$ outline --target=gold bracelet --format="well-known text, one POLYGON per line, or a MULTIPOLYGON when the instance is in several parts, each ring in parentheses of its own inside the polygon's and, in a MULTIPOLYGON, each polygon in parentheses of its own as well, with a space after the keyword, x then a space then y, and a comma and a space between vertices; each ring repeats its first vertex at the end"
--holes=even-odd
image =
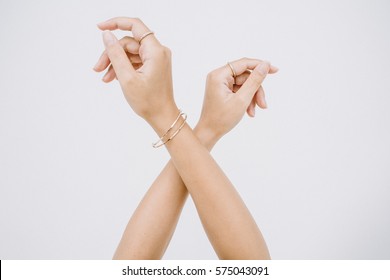
POLYGON ((182 112, 179 108, 179 113, 177 117, 173 123, 163 136, 161 137, 160 138, 155 144, 152 145, 154 145, 163 140, 168 134, 176 124, 177 123, 179 119, 182 114, 182 112))
POLYGON ((183 120, 181 124, 175 133, 163 143, 165 144, 174 138, 180 131, 184 126, 186 122, 187 116, 185 113, 181 113, 182 114, 179 116, 183 116, 183 120))
POLYGON ((156 142, 154 143, 152 143, 153 148, 157 148, 162 146, 173 139, 180 131, 184 126, 186 122, 187 116, 187 115, 180 110, 179 113, 179 114, 173 123, 163 136, 156 142), (179 127, 169 138, 164 141, 164 140, 172 129, 177 123, 181 116, 183 116, 183 120, 179 127))

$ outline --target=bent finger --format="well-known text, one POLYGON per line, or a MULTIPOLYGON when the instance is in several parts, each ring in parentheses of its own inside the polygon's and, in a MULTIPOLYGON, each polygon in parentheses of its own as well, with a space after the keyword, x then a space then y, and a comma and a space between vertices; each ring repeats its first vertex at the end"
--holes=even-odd
MULTIPOLYGON (((136 70, 142 66, 143 65, 141 60, 139 56, 138 55, 134 55, 127 53, 128 59, 130 60, 133 67, 136 70)), ((117 79, 116 74, 111 64, 110 66, 106 73, 103 77, 102 80, 107 83, 108 83, 114 80, 115 79, 117 79)))
MULTIPOLYGON (((233 68, 236 75, 237 76, 241 75, 243 73, 248 70, 252 70, 259 65, 259 64, 264 62, 263 60, 248 58, 241 58, 241 59, 233 61, 234 62, 229 62, 230 64, 233 68)), ((224 74, 228 76, 233 76, 232 69, 230 69, 229 65, 225 65, 227 66, 222 67, 224 74)), ((276 66, 271 66, 270 64, 270 72, 275 73, 279 70, 276 66)))
POLYGON ((261 62, 252 72, 248 78, 237 93, 237 95, 241 97, 249 107, 249 103, 253 100, 254 95, 257 92, 268 73, 270 68, 270 64, 267 62, 261 62))
MULTIPOLYGON (((151 31, 141 20, 137 18, 123 17, 115 17, 103 22, 99 23, 98 26, 101 30, 114 30, 118 29, 122 30, 131 31, 133 34, 135 39, 139 42, 143 35, 151 31)), ((151 44, 160 44, 155 36, 147 36, 148 40, 142 40, 142 43, 151 44)))
POLYGON ((239 75, 235 78, 235 85, 239 85, 239 86, 243 85, 250 75, 251 72, 249 71, 245 71, 245 72, 239 75))
POLYGON ((253 117, 251 118, 255 117, 255 108, 256 104, 254 98, 253 98, 249 105, 247 109, 247 112, 248 116, 253 117))
POLYGON ((99 72, 103 71, 105 69, 110 65, 110 61, 106 53, 106 51, 103 51, 103 52, 99 58, 93 69, 95 70, 93 71, 99 72))
MULTIPOLYGON (((133 54, 137 54, 138 56, 139 50, 139 44, 134 38, 127 36, 126 36, 119 40, 119 42, 126 52, 133 54)), ((110 64, 111 63, 106 52, 107 51, 104 51, 96 64, 93 69, 97 72, 100 72, 107 68, 110 64)))
POLYGON ((108 83, 112 81, 116 78, 116 74, 111 64, 109 68, 103 77, 102 80, 103 82, 108 83))
POLYGON ((111 62, 116 74, 119 81, 123 81, 128 80, 129 76, 135 75, 135 71, 128 58, 123 48, 120 44, 116 37, 109 31, 103 31, 103 40, 106 48, 106 52, 111 62))
POLYGON ((262 86, 260 86, 260 87, 256 93, 254 98, 256 101, 256 103, 260 108, 265 109, 267 108, 267 102, 266 104, 265 94, 264 90, 262 86))

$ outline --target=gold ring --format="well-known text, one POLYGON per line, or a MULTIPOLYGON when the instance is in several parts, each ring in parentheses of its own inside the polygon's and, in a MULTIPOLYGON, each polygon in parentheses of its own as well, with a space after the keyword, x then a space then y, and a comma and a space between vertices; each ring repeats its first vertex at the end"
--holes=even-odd
POLYGON ((234 78, 238 77, 237 76, 233 66, 230 62, 227 62, 227 64, 229 67, 232 73, 233 77, 234 78))
POLYGON ((138 42, 141 43, 142 40, 148 36, 154 34, 154 32, 153 31, 149 31, 149 32, 144 33, 140 38, 138 42))

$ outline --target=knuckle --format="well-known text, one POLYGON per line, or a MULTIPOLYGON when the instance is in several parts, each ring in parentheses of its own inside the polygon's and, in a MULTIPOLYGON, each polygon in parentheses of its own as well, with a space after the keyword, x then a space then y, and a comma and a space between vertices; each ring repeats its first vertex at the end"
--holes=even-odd
POLYGON ((262 62, 266 67, 267 70, 269 70, 269 69, 271 65, 270 66, 270 62, 266 61, 262 61, 262 62))
POLYGON ((138 23, 142 23, 142 20, 138 17, 134 17, 133 20, 134 22, 138 23))
POLYGON ((134 24, 141 26, 145 26, 144 22, 138 17, 134 17, 136 18, 133 18, 134 24))
POLYGON ((127 41, 132 41, 133 39, 133 38, 129 36, 125 36, 120 40, 127 41))
POLYGON ((163 46, 163 52, 164 56, 171 57, 172 53, 170 49, 171 48, 169 48, 165 46, 163 46))
POLYGON ((129 40, 125 37, 124 37, 119 40, 118 41, 121 46, 124 47, 128 41, 129 40))
POLYGON ((213 82, 217 80, 218 78, 218 72, 216 70, 209 72, 207 75, 207 81, 209 82, 213 82))

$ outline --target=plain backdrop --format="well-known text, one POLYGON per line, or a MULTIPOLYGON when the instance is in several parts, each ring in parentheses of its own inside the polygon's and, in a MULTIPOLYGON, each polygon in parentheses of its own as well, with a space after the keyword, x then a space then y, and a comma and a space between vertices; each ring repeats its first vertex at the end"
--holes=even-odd
MULTIPOLYGON (((128 220, 141 198, 170 157, 165 149, 153 149, 150 144, 157 139, 153 130, 130 110, 117 82, 105 85, 92 69, 103 49, 101 34, 95 24, 115 16, 139 17, 153 30, 161 42, 172 50, 175 96, 178 106, 189 115, 189 124, 195 125, 201 109, 206 74, 212 70, 244 56, 269 60, 280 69, 279 73, 268 77, 264 83, 269 109, 257 111, 255 120, 245 116, 240 124, 217 144, 212 154, 239 191, 262 231, 273 259, 390 259, 390 31, 390 3, 384 0, 348 1, 111 1, 8 1, 0 0, 0 259, 110 259, 128 220)), ((165 259, 217 259, 201 226, 193 202, 188 199, 165 259)), ((130 32, 115 32, 120 37, 130 32)))

